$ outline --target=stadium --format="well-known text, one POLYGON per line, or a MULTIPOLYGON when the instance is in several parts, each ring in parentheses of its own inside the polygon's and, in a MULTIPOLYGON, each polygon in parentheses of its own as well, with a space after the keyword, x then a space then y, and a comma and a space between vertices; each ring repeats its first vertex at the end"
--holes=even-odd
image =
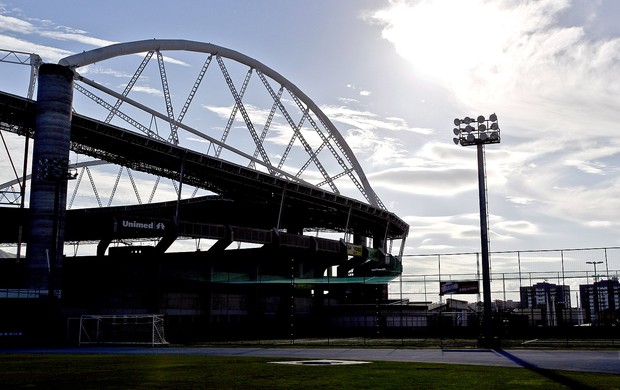
POLYGON ((2 343, 72 342, 155 343, 244 338, 282 338, 330 335, 373 335, 378 325, 369 319, 379 306, 389 306, 388 283, 402 274, 402 254, 409 225, 387 209, 375 193, 350 147, 329 119, 308 96, 276 71, 241 53, 207 43, 173 40, 151 40, 118 44, 64 58, 57 64, 42 64, 35 55, 12 53, 18 62, 28 63, 32 70, 28 97, 0 93, 0 126, 3 134, 23 140, 24 174, 3 185, 1 244, 18 246, 18 257, 0 260, 0 299, 2 343), (184 117, 207 82, 217 82, 228 88, 229 117, 224 125, 204 129, 184 117), (166 59, 184 59, 194 55, 204 62, 179 114, 174 113, 166 59), (115 91, 80 74, 90 65, 104 61, 134 61, 144 55, 125 91, 115 91), (154 75, 162 80, 164 103, 158 110, 129 96, 132 86, 147 72, 152 58, 154 75), (107 164, 121 168, 107 206, 102 202, 93 180, 95 168, 107 164), (172 197, 142 202, 131 172, 151 178, 155 195, 159 181, 169 180, 172 197), (138 201, 113 203, 112 198, 124 169, 131 180, 138 201), (89 177, 97 204, 73 207, 80 182, 89 177), (257 95, 270 102, 267 119, 252 117, 257 95), (66 254, 70 246, 91 245, 93 253, 78 256, 66 254), (210 242, 193 250, 178 250, 175 245, 180 241, 210 242), (269 135, 276 132, 287 137, 276 151, 269 135), (154 131, 153 120, 170 132, 154 131), (200 147, 182 140, 200 138, 200 147), (238 121, 243 125, 245 138, 239 137, 238 121), (89 101, 94 107, 77 105, 89 101), (28 166, 29 146, 33 155, 28 166))

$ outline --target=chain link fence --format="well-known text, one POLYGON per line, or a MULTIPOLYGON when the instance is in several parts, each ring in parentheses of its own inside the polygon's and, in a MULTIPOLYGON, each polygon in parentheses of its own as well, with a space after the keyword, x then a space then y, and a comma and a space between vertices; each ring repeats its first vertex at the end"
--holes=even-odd
MULTIPOLYGON (((63 288, 62 301, 68 316, 76 317, 86 314, 119 315, 161 314, 165 317, 166 335, 170 342, 193 342, 197 340, 231 342, 250 340, 266 343, 275 340, 282 343, 370 344, 377 342, 384 345, 391 340, 400 345, 423 346, 468 346, 480 337, 483 308, 481 256, 477 252, 404 256, 403 261, 404 272, 401 276, 336 277, 334 271, 321 275, 305 275, 298 266, 291 265, 291 278, 269 276, 266 270, 257 268, 255 274, 220 270, 197 263, 154 265, 152 259, 142 259, 143 264, 129 264, 123 273, 115 267, 97 268, 99 277, 93 280, 76 277, 84 274, 85 269, 67 267, 65 279, 74 281, 63 288), (442 292, 441 283, 473 283, 477 290, 461 294, 442 292)), ((540 340, 558 340, 573 345, 581 340, 603 340, 601 346, 618 344, 620 337, 620 286, 620 247, 534 251, 492 252, 490 258, 491 291, 494 334, 504 340, 518 340, 521 345, 540 345, 540 340)), ((0 290, 0 301, 8 312, 24 312, 24 302, 33 304, 45 301, 13 290, 0 290)), ((9 332, 10 321, 4 321, 9 332)))
MULTIPOLYGON (((266 343, 276 340, 283 343, 299 344, 309 342, 335 345, 339 343, 368 344, 380 341, 384 344, 390 340, 403 345, 428 346, 465 346, 476 342, 480 335, 483 309, 482 302, 480 256, 476 253, 458 253, 406 256, 403 261, 405 271, 399 278, 332 278, 326 276, 310 279, 292 277, 288 280, 271 280, 262 276, 247 280, 231 274, 211 286, 208 308, 200 295, 169 295, 161 307, 170 325, 170 337, 175 338, 174 329, 184 329, 184 334, 189 336, 188 325, 200 332, 209 329, 208 339, 227 342, 251 339, 266 343), (476 282, 480 287, 479 292, 464 294, 441 294, 440 282, 476 282), (174 322, 189 320, 182 313, 211 313, 192 324, 174 322), (417 269, 430 272, 417 274, 408 271, 417 269)), ((620 339, 618 287, 607 301, 599 300, 597 317, 589 317, 582 305, 583 287, 606 281, 617 281, 620 274, 620 247, 558 250, 499 252, 491 253, 491 289, 494 335, 504 340, 517 340, 521 344, 541 345, 541 340, 557 340, 572 345, 586 339, 591 347, 593 340, 603 340, 601 346, 617 344, 620 339), (535 286, 544 287, 543 293, 524 303, 522 297, 529 299, 535 286)))
MULTIPOLYGON (((601 248, 494 252, 490 253, 491 296, 494 303, 512 305, 519 304, 521 291, 523 287, 533 286, 538 283, 547 283, 569 287, 573 306, 579 305, 579 286, 592 284, 596 280, 617 280, 620 276, 620 247, 601 248)), ((482 282, 481 257, 479 253, 467 253, 415 255, 403 256, 404 271, 401 277, 390 284, 390 298, 410 301, 435 303, 444 301, 447 297, 440 294, 440 282, 472 280, 482 282), (413 273, 408 270, 423 269, 432 272, 424 273, 413 273)), ((462 296, 462 299, 474 302, 481 301, 480 293, 477 297, 470 294, 462 296)))

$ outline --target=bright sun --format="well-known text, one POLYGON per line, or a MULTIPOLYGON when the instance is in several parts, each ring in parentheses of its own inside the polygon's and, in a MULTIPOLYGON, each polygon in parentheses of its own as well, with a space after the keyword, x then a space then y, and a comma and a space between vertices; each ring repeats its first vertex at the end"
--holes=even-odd
POLYGON ((383 33, 383 37, 394 44, 396 51, 411 62, 416 70, 435 78, 446 81, 450 81, 462 76, 464 72, 471 72, 487 63, 488 59, 502 53, 519 22, 513 18, 505 18, 506 10, 501 8, 499 4, 481 0, 437 1, 424 0, 415 2, 394 1, 388 9, 380 10, 374 15, 376 19, 386 24, 383 33))

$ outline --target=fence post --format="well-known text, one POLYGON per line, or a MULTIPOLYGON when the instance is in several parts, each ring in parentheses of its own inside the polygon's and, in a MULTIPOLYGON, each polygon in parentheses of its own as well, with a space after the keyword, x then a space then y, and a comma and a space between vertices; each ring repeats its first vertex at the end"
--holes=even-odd
MULTIPOLYGON (((441 255, 438 254, 438 277, 439 285, 441 285, 441 255)), ((441 303, 443 302, 441 292, 439 295, 439 302, 441 303)))

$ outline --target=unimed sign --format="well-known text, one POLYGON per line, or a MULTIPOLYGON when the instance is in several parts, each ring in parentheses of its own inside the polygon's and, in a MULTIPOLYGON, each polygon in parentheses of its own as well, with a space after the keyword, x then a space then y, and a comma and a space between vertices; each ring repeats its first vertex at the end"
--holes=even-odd
POLYGON ((479 294, 479 285, 478 281, 474 280, 470 280, 468 281, 452 281, 440 282, 440 295, 453 294, 479 294))

